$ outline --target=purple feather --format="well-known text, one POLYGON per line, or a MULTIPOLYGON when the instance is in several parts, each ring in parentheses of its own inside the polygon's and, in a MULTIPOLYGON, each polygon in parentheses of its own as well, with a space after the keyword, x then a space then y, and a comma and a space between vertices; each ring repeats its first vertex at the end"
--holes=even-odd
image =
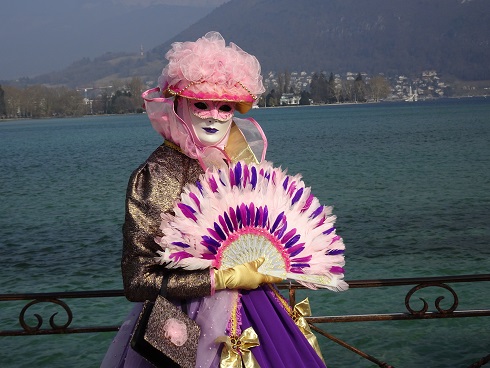
POLYGON ((217 249, 216 248, 206 244, 204 244, 209 251, 214 255, 217 253, 217 249))
POLYGON ((275 235, 278 239, 281 239, 285 232, 287 228, 287 221, 284 221, 284 222, 283 226, 279 229, 275 235))
POLYGON ((217 253, 217 249, 213 247, 207 247, 210 252, 214 255, 218 254, 217 253))
POLYGON ((232 188, 235 184, 235 176, 233 170, 233 168, 230 168, 229 171, 229 177, 230 185, 232 188))
POLYGON ((276 229, 277 227, 280 223, 284 216, 284 211, 283 210, 277 217, 270 231, 272 234, 276 229))
POLYGON ((224 218, 230 232, 233 232, 234 230, 233 225, 228 214, 227 213, 226 211, 224 214, 224 218))
POLYGON ((290 240, 291 237, 295 234, 296 234, 296 228, 292 228, 288 233, 287 232, 281 240, 282 245, 283 244, 290 240))
POLYGON ((255 208, 254 203, 250 203, 249 207, 250 219, 250 226, 254 226, 255 220, 255 208))
POLYGON ((251 211, 249 207, 250 206, 245 206, 247 218, 247 226, 250 226, 252 222, 252 218, 253 216, 251 211))
POLYGON ((182 211, 183 215, 190 219, 191 219, 196 222, 197 222, 197 218, 196 217, 194 214, 196 211, 191 207, 183 203, 178 203, 178 208, 182 211))
POLYGON ((214 223, 214 228, 216 232, 222 240, 224 240, 226 239, 226 235, 225 234, 219 225, 215 221, 214 223))
POLYGON ((324 214, 320 219, 316 225, 316 227, 322 226, 325 222, 326 221, 326 217, 324 214))
MULTIPOLYGON (((222 181, 221 176, 222 175, 217 176, 219 177, 220 183, 224 186, 226 186, 224 182, 222 181)), ((223 172, 220 170, 218 170, 218 174, 220 174, 223 172)))
POLYGON ((298 268, 308 268, 311 266, 307 263, 293 263, 292 262, 291 267, 298 268))
POLYGON ((213 229, 209 228, 207 228, 207 230, 209 233, 216 241, 221 242, 222 239, 221 238, 217 232, 213 229))
POLYGON ((221 244, 217 241, 211 237, 205 235, 201 237, 202 239, 201 244, 205 246, 209 249, 212 249, 209 247, 215 248, 219 248, 221 244))
POLYGON ((216 254, 217 252, 217 247, 218 249, 220 245, 217 241, 210 237, 206 236, 202 236, 203 241, 201 241, 201 244, 205 246, 212 254, 216 254))
POLYGON ((250 174, 249 171, 248 165, 245 164, 243 168, 243 179, 242 186, 245 187, 249 179, 250 174))
POLYGON ((329 235, 331 233, 335 230, 335 227, 333 227, 323 232, 323 234, 329 235))
POLYGON ((288 194, 290 196, 292 196, 292 194, 296 189, 296 182, 294 181, 292 181, 289 187, 288 194))
POLYGON ((297 262, 304 263, 311 261, 312 257, 312 255, 308 255, 308 256, 292 259, 293 262, 297 262))
POLYGON ((325 254, 328 255, 337 255, 344 254, 345 252, 345 250, 341 249, 329 249, 331 250, 327 250, 325 254))
POLYGON ((304 274, 303 270, 301 268, 293 267, 290 270, 290 272, 300 274, 304 274))
POLYGON ((252 170, 252 175, 251 180, 252 188, 255 189, 257 182, 257 171, 255 166, 252 166, 251 172, 252 170))
POLYGON ((181 242, 173 242, 170 244, 174 245, 184 248, 189 248, 190 246, 191 245, 181 242))
POLYGON ((256 209, 255 219, 254 226, 257 227, 258 227, 258 224, 261 218, 261 211, 262 207, 260 207, 256 209))
POLYGON ((301 197, 303 193, 303 188, 300 188, 295 194, 293 198, 292 199, 291 205, 294 205, 301 197))
POLYGON ((337 266, 332 266, 329 271, 334 274, 343 274, 344 272, 344 268, 337 266))
POLYGON ((240 162, 238 162, 235 167, 235 185, 237 185, 237 187, 240 187, 241 181, 242 171, 242 167, 240 162))
POLYGON ((268 217, 268 207, 266 206, 265 205, 264 210, 262 221, 262 227, 265 228, 266 228, 268 217))
POLYGON ((238 231, 238 220, 235 212, 233 208, 231 207, 230 206, 229 211, 231 220, 233 223, 235 232, 237 229, 238 231))
POLYGON ((175 262, 178 262, 183 259, 192 257, 194 256, 184 251, 179 251, 181 252, 178 252, 170 254, 169 258, 172 259, 174 259, 175 262))
POLYGON ((285 181, 284 179, 283 186, 284 190, 287 190, 287 186, 289 181, 289 176, 286 176, 285 181))
POLYGON ((300 234, 296 234, 295 236, 290 239, 290 240, 286 242, 285 247, 286 248, 288 248, 297 243, 300 238, 300 234))
POLYGON ((217 185, 216 181, 214 177, 210 177, 208 182, 211 189, 215 194, 217 191, 218 186, 217 185))
POLYGON ((194 193, 190 192, 189 195, 189 196, 194 202, 197 206, 199 210, 199 212, 201 211, 200 202, 198 198, 194 193))
POLYGON ((301 212, 303 212, 307 210, 308 210, 312 203, 314 198, 313 194, 310 194, 308 198, 305 203, 305 204, 302 209, 301 212))
POLYGON ((241 217, 241 213, 239 208, 237 205, 235 213, 237 218, 238 224, 238 228, 242 228, 243 226, 243 219, 241 217))
POLYGON ((314 219, 315 218, 322 212, 324 208, 323 206, 319 206, 310 216, 310 218, 314 219))
POLYGON ((228 229, 226 222, 223 217, 223 216, 220 215, 218 218, 221 228, 226 234, 227 235, 229 234, 228 229))
POLYGON ((196 186, 199 190, 202 196, 203 192, 203 188, 201 183, 199 182, 201 181, 197 181, 196 184, 196 186))
POLYGON ((242 203, 240 206, 240 216, 244 227, 248 225, 247 222, 247 212, 245 204, 242 203))
MULTIPOLYGON (((293 257, 299 254, 304 248, 305 243, 298 243, 287 250, 287 253, 288 251, 290 257, 293 257)), ((299 261, 298 259, 297 261, 299 261)))

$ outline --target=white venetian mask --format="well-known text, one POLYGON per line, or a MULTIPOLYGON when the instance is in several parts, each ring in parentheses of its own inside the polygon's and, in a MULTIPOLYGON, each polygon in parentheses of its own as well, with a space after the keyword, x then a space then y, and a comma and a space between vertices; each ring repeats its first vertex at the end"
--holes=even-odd
POLYGON ((187 115, 194 131, 195 136, 203 146, 213 146, 222 143, 222 141, 228 134, 232 121, 235 110, 235 103, 231 102, 217 101, 204 101, 188 99, 183 99, 185 102, 184 110, 187 108, 187 115))

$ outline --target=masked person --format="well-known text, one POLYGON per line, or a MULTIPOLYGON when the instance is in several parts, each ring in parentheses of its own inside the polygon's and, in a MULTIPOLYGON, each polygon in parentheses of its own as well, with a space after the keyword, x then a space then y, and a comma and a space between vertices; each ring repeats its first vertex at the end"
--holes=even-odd
MULTIPOLYGON (((197 353, 197 367, 242 366, 235 359, 243 359, 243 351, 226 352, 223 336, 240 333, 252 326, 257 341, 249 350, 253 356, 252 363, 256 367, 324 367, 316 340, 311 344, 292 318, 293 313, 286 302, 271 283, 280 282, 279 278, 262 274, 257 271, 262 259, 225 270, 208 269, 193 271, 170 269, 155 263, 155 257, 160 249, 154 238, 160 235, 160 213, 169 213, 180 196, 186 183, 195 183, 207 168, 226 165, 240 161, 257 163, 265 158, 267 141, 261 127, 252 119, 241 119, 234 116, 235 112, 246 113, 264 91, 259 61, 231 42, 228 46, 218 32, 211 32, 194 42, 175 42, 166 55, 168 62, 159 79, 159 87, 146 91, 143 96, 147 113, 154 128, 165 140, 131 176, 127 191, 122 268, 125 293, 130 301, 139 302, 154 300, 164 288, 166 298, 178 306, 184 305, 188 315, 198 323, 201 329, 197 353)), ((152 366, 128 346, 129 338, 141 307, 139 303, 120 329, 101 366, 124 367, 149 367, 152 366)))

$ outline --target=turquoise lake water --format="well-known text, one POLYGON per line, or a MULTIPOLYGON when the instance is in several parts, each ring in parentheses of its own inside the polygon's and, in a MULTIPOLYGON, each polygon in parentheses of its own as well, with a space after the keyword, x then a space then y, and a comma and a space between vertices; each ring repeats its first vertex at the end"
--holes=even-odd
MULTIPOLYGON (((268 160, 287 169, 290 174, 302 173, 304 180, 323 203, 334 206, 338 231, 346 245, 346 280, 478 274, 490 273, 490 99, 462 99, 425 102, 257 109, 248 114, 261 124, 269 139, 268 160)), ((162 142, 144 115, 30 120, 0 122, 0 293, 15 293, 112 289, 122 289, 119 265, 122 244, 121 229, 124 216, 124 197, 129 174, 162 142)), ((324 327, 330 332, 372 355, 397 367, 465 367, 490 353, 490 317, 468 319, 330 324, 324 327)), ((58 336, 0 337, 0 367, 97 367, 113 337, 113 333, 58 336)), ((309 295, 314 313, 320 315, 405 312, 404 297, 409 288, 354 289, 343 293, 320 292, 300 293, 309 295)), ((132 305, 122 298, 69 302, 74 312, 72 327, 102 324, 119 324, 132 305)), ((329 368, 374 367, 369 362, 323 338, 319 338, 329 368)), ((453 284, 460 298, 459 309, 490 308, 489 282, 476 284, 453 284)), ((0 329, 15 329, 19 312, 25 303, 3 302, 0 306, 0 329)), ((433 310, 433 300, 443 292, 436 290, 427 298, 433 310)))

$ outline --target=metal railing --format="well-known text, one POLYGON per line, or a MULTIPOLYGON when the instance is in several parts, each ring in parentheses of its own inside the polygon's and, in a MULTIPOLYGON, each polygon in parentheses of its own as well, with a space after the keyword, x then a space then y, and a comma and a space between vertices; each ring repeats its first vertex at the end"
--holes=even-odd
MULTIPOLYGON (((426 319, 476 317, 490 316, 490 309, 458 310, 460 300, 458 295, 449 284, 460 283, 469 283, 490 281, 490 274, 481 274, 479 275, 472 275, 437 277, 366 280, 357 280, 347 281, 351 289, 411 286, 404 299, 406 311, 402 312, 382 314, 364 314, 328 316, 312 316, 306 318, 312 330, 379 366, 384 368, 388 368, 392 366, 364 352, 322 329, 317 324, 333 323, 379 321, 416 320, 426 319), (452 297, 451 305, 447 308, 440 307, 443 296, 437 297, 434 302, 435 310, 429 311, 429 304, 425 299, 419 298, 423 303, 423 307, 417 310, 411 307, 412 298, 418 291, 429 287, 445 289, 452 297)), ((124 292, 120 290, 101 290, 94 291, 38 293, 18 294, 0 294, 0 302, 29 301, 22 308, 17 318, 18 318, 21 329, 13 330, 6 330, 0 329, 0 336, 15 336, 38 335, 83 333, 93 333, 118 331, 119 325, 105 326, 71 327, 74 319, 72 310, 65 300, 70 299, 105 298, 124 297, 124 292), (60 325, 55 322, 55 317, 58 313, 51 315, 49 319, 49 327, 44 327, 45 321, 41 315, 33 314, 38 322, 34 325, 26 323, 26 315, 32 306, 41 303, 48 303, 58 305, 66 314, 66 322, 60 325)), ((295 283, 281 283, 278 288, 289 291, 289 302, 292 307, 296 304, 296 291, 305 287, 295 283)), ((475 368, 481 367, 490 361, 490 353, 468 367, 475 368)))
MULTIPOLYGON (((459 303, 459 297, 453 288, 448 285, 454 283, 469 283, 486 281, 490 281, 490 274, 483 274, 479 275, 471 275, 435 277, 368 280, 348 281, 349 289, 406 286, 413 286, 405 295, 404 301, 407 311, 398 313, 328 316, 310 317, 306 318, 312 330, 335 342, 336 343, 383 368, 393 368, 392 366, 368 354, 325 331, 317 327, 316 324, 323 323, 346 322, 388 321, 405 320, 413 320, 443 318, 477 317, 490 316, 490 309, 468 310, 457 310, 459 303), (430 287, 441 288, 448 291, 453 297, 452 303, 449 308, 443 309, 440 304, 444 297, 439 295, 435 300, 435 311, 429 311, 429 304, 425 299, 419 298, 423 303, 423 307, 418 310, 412 309, 411 304, 412 298, 417 291, 430 287)), ((481 367, 490 361, 490 353, 468 367, 469 368, 477 368, 481 367)), ((295 305, 295 289, 302 289, 302 286, 292 285, 289 288, 290 305, 295 305)))

